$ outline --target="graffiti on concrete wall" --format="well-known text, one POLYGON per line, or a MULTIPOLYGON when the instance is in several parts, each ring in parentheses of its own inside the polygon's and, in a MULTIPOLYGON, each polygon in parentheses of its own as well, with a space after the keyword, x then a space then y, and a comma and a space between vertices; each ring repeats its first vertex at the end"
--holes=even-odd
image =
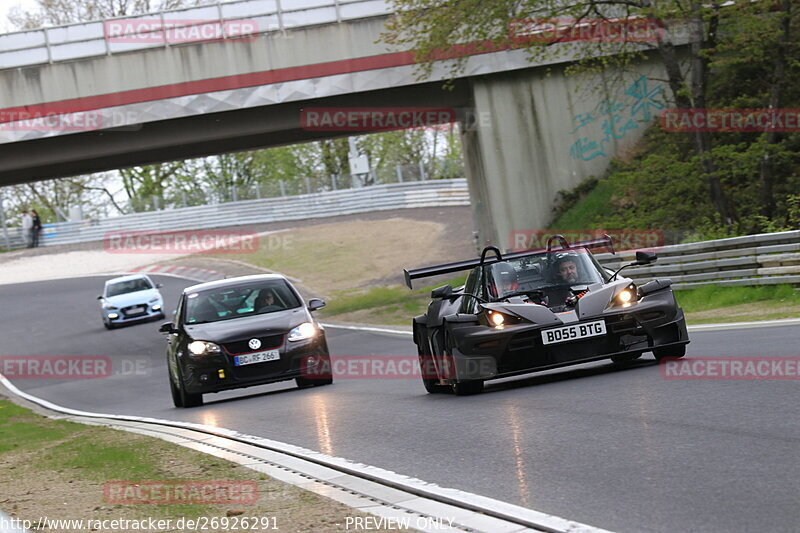
POLYGON ((649 122, 653 117, 653 112, 664 108, 663 97, 664 88, 662 84, 651 85, 645 76, 641 76, 624 90, 623 94, 616 100, 603 100, 592 112, 575 114, 572 118, 575 127, 571 134, 580 136, 570 147, 570 154, 572 158, 584 161, 589 161, 598 157, 607 157, 611 154, 609 144, 613 145, 612 141, 624 138, 631 130, 638 129, 649 122))

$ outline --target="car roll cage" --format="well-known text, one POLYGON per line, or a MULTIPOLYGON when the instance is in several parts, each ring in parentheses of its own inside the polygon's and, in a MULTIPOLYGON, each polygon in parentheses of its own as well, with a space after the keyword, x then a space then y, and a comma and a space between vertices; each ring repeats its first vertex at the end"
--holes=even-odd
POLYGON ((405 282, 409 289, 413 289, 412 280, 417 279, 467 270, 486 264, 491 264, 502 261, 520 258, 544 252, 552 252, 560 249, 564 250, 578 248, 592 249, 597 248, 608 248, 612 254, 615 254, 612 238, 608 234, 604 234, 602 238, 578 242, 571 245, 563 235, 555 234, 549 237, 545 249, 534 249, 509 253, 503 255, 497 247, 489 245, 484 248, 479 259, 473 259, 409 270, 403 269, 405 282), (560 248, 553 250, 553 243, 556 239, 560 248), (488 252, 493 252, 495 257, 486 257, 488 252))

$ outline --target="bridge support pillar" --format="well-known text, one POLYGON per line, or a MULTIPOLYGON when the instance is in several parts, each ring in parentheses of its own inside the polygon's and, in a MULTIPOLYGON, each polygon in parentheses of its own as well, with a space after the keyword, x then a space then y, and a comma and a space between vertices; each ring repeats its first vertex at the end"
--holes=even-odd
POLYGON ((554 205, 559 191, 573 188, 588 177, 603 175, 612 157, 625 153, 641 137, 647 126, 665 106, 663 85, 643 76, 659 73, 654 64, 647 61, 636 68, 638 72, 623 76, 609 72, 565 77, 562 69, 555 67, 549 73, 543 68, 522 70, 473 78, 471 83, 472 117, 461 125, 466 172, 473 204, 473 214, 479 234, 479 245, 493 244, 504 250, 511 247, 512 232, 523 230, 544 230, 552 222, 554 205))

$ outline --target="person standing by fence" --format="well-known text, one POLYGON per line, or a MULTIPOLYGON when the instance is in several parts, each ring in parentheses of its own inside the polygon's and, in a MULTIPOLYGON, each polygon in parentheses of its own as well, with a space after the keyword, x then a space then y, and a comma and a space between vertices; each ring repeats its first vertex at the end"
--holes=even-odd
POLYGON ((28 248, 31 248, 33 245, 32 236, 33 238, 33 219, 28 210, 27 209, 23 211, 22 222, 22 235, 25 243, 28 248))
POLYGON ((42 230, 42 226, 40 217, 35 209, 31 210, 33 224, 31 232, 31 247, 39 247, 39 237, 42 230))

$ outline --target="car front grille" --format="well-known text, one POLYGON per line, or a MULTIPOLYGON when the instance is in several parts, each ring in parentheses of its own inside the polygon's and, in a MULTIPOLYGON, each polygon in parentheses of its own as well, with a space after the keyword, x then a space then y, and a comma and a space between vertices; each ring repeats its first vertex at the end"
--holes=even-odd
POLYGON ((245 353, 255 352, 273 349, 280 347, 283 343, 283 339, 284 335, 280 334, 281 335, 275 335, 260 337, 251 337, 244 340, 223 344, 224 349, 231 355, 239 355, 245 353), (248 344, 252 338, 256 338, 261 342, 261 346, 257 349, 250 348, 248 344))

